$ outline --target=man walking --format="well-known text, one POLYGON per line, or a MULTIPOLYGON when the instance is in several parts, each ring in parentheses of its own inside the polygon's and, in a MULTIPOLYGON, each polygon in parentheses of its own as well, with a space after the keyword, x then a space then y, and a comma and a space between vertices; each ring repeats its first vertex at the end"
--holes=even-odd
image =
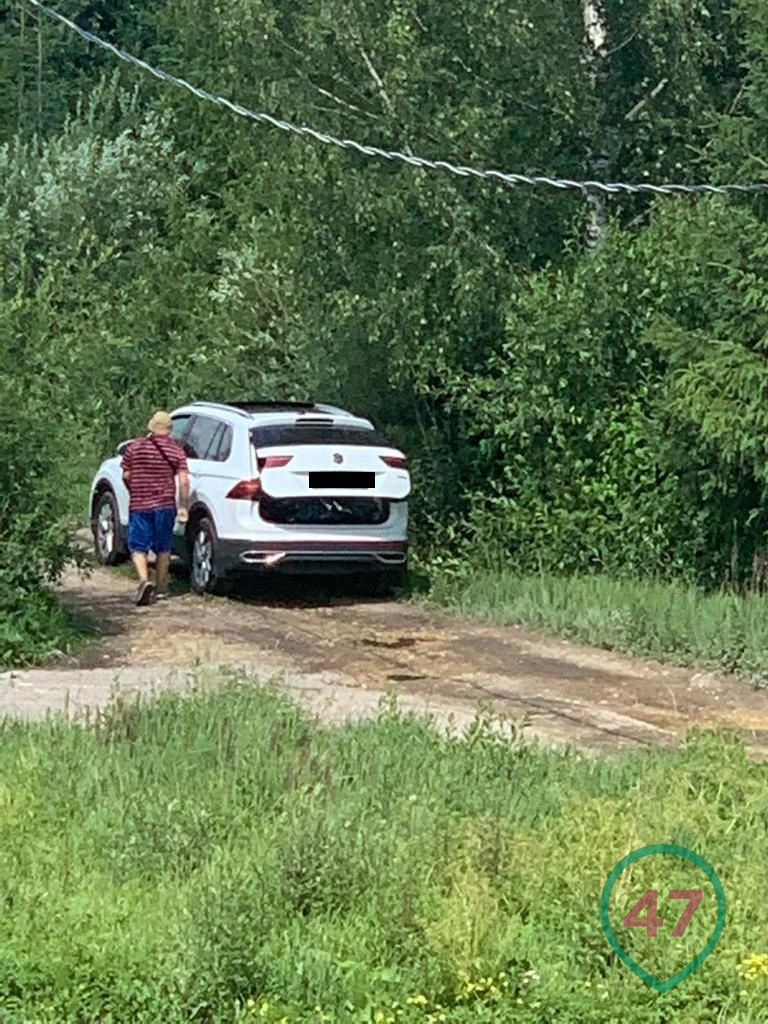
POLYGON ((188 522, 189 478, 186 456, 182 447, 170 438, 172 420, 167 412, 157 411, 148 424, 148 435, 133 442, 124 453, 122 463, 123 478, 130 495, 128 545, 139 580, 136 605, 149 605, 155 596, 166 597, 174 522, 188 522), (151 549, 156 556, 156 588, 149 579, 148 553, 151 549), (180 503, 177 508, 177 477, 180 503))

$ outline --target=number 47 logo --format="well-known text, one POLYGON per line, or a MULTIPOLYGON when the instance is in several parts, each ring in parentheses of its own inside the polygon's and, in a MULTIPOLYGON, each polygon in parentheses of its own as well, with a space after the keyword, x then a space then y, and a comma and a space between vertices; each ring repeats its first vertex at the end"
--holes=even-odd
MULTIPOLYGON (((641 927, 646 929, 647 936, 656 937, 658 929, 663 926, 663 919, 658 916, 658 893, 656 889, 646 891, 642 898, 635 904, 623 919, 623 924, 628 927, 641 927), (643 919, 639 915, 643 909, 647 909, 647 914, 643 919)), ((703 890, 669 890, 669 898, 675 900, 687 899, 688 903, 671 934, 674 938, 683 936, 701 901, 703 894, 703 890)))

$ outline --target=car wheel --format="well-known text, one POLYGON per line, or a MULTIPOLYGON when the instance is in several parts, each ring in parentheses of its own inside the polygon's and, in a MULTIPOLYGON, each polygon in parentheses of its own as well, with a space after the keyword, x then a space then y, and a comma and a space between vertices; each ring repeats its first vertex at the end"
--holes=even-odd
POLYGON ((102 493, 98 499, 94 509, 93 522, 94 554, 99 565, 112 566, 121 563, 127 558, 122 542, 117 501, 112 491, 108 490, 102 493))
POLYGON ((189 576, 192 590, 196 593, 226 594, 231 588, 226 576, 222 574, 217 563, 217 538, 214 526, 210 519, 204 516, 193 523, 190 530, 189 576))

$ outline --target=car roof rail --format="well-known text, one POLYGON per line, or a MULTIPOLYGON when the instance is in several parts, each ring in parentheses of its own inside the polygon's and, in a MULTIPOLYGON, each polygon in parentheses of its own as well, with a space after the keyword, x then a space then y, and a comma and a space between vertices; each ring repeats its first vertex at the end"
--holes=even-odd
POLYGON ((198 407, 215 408, 237 413, 248 418, 248 413, 234 405, 226 403, 222 403, 211 401, 198 400, 191 403, 191 407, 198 407))
POLYGON ((227 404, 234 408, 251 412, 268 411, 313 411, 317 409, 316 403, 308 402, 301 402, 289 400, 267 400, 255 399, 249 400, 235 401, 227 404))
POLYGON ((213 408, 226 409, 247 417, 260 412, 292 412, 302 414, 312 413, 327 416, 337 416, 357 419, 361 418, 350 411, 337 406, 323 403, 302 402, 289 400, 241 400, 229 402, 220 402, 205 400, 197 400, 190 404, 195 407, 199 406, 213 408))

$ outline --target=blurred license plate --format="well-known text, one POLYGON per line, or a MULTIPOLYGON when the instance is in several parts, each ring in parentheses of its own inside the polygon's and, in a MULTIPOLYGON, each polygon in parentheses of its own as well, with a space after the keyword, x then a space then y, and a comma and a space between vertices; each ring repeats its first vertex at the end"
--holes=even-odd
POLYGON ((371 489, 375 487, 375 474, 363 472, 343 472, 332 471, 328 472, 309 472, 309 487, 321 489, 371 489))

